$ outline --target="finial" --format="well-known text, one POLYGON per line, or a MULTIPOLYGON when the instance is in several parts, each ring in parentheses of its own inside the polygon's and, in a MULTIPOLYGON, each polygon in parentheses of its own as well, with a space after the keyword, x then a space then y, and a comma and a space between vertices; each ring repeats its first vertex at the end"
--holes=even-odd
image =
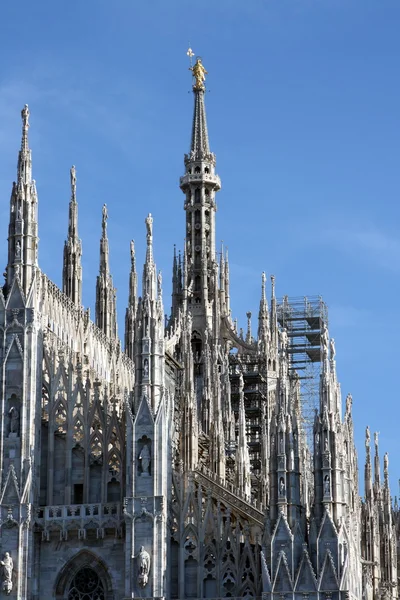
POLYGON ((152 235, 152 231, 153 219, 151 213, 149 213, 149 214, 145 220, 145 222, 147 230, 147 240, 149 244, 151 241, 152 235))
POLYGON ((271 275, 271 295, 273 299, 275 296, 275 276, 273 275, 271 275))
MULTIPOLYGON (((204 81, 205 83, 205 75, 208 74, 202 63, 201 57, 197 57, 194 66, 190 66, 189 68, 192 72, 195 82, 193 86, 193 91, 205 91, 204 81)), ((189 50, 192 52, 189 48, 188 53, 190 60, 194 53, 189 54, 189 50)))
POLYGON ((130 246, 131 264, 134 269, 135 266, 135 249, 134 240, 131 240, 130 245, 130 246))
POLYGON ((349 393, 346 398, 346 414, 349 415, 351 414, 352 408, 352 395, 349 393))
POLYGON ((76 169, 74 165, 73 164, 70 170, 71 193, 71 198, 74 200, 76 200, 76 169))
POLYGON ((102 208, 102 222, 103 234, 105 235, 106 230, 107 226, 108 214, 107 206, 105 203, 102 208))
POLYGON ((375 432, 374 435, 374 441, 376 454, 378 454, 378 450, 379 440, 378 441, 379 432, 375 432))
POLYGON ((265 301, 266 280, 266 276, 265 272, 262 272, 262 300, 265 301))
POLYGON ((251 343, 252 342, 251 325, 251 318, 252 314, 250 311, 246 313, 247 319, 247 332, 246 341, 247 343, 251 343))
POLYGON ((334 338, 331 338, 330 341, 330 359, 333 361, 335 359, 336 351, 335 346, 335 342, 334 338))
POLYGON ((25 104, 25 105, 21 112, 21 115, 23 123, 23 127, 24 129, 29 127, 29 118, 30 114, 28 106, 28 104, 25 104))
POLYGON ((244 383, 243 374, 244 373, 240 372, 239 379, 239 391, 240 395, 242 395, 244 388, 244 383))
POLYGON ((389 460, 389 456, 387 451, 384 456, 384 474, 387 475, 388 475, 389 460))
POLYGON ((161 269, 158 274, 157 281, 157 287, 158 297, 161 298, 162 294, 162 274, 161 269))
POLYGON ((371 441, 370 434, 370 430, 368 425, 366 428, 366 434, 365 445, 368 450, 370 447, 370 439, 371 441))
POLYGON ((29 120, 30 112, 27 104, 25 104, 25 105, 21 112, 22 121, 23 125, 22 129, 22 133, 21 150, 24 151, 28 150, 28 138, 29 120))

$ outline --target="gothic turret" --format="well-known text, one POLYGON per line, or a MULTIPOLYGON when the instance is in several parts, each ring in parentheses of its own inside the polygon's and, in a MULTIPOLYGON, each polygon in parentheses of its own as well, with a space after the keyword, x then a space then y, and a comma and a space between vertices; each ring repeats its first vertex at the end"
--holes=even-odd
POLYGON ((112 277, 110 273, 109 264, 109 249, 107 233, 107 221, 108 217, 107 206, 103 204, 102 215, 102 236, 100 242, 100 261, 99 274, 97 278, 96 291, 96 325, 110 338, 114 340, 117 336, 116 291, 113 285, 112 277))
POLYGON ((10 214, 8 244, 8 260, 6 278, 6 288, 10 289, 15 275, 17 275, 24 291, 27 296, 38 265, 38 242, 37 205, 38 201, 35 182, 32 178, 32 166, 31 151, 28 144, 29 114, 28 104, 21 112, 22 118, 22 136, 21 147, 18 158, 17 175, 17 182, 14 182, 10 201, 10 214))
POLYGON ((82 249, 82 245, 78 235, 78 207, 76 197, 76 170, 74 165, 70 170, 71 190, 71 199, 69 205, 69 213, 68 236, 64 246, 63 279, 63 292, 74 302, 79 306, 82 302, 82 268, 81 263, 82 249))
POLYGON ((144 396, 155 411, 162 397, 164 370, 163 366, 164 348, 164 313, 162 297, 162 278, 160 272, 157 277, 156 268, 153 256, 153 219, 150 213, 145 221, 147 233, 147 246, 145 263, 143 267, 142 284, 142 295, 139 299, 137 308, 135 341, 136 349, 135 359, 136 363, 136 402, 139 403, 144 396))

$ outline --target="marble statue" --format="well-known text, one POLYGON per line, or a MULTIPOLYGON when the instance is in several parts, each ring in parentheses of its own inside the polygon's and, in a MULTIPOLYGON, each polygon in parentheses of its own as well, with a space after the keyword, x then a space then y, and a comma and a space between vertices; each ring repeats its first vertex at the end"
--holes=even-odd
POLYGON ((151 454, 150 449, 147 443, 146 442, 143 446, 139 455, 139 458, 141 467, 141 471, 143 475, 148 475, 150 474, 149 470, 151 461, 151 454))
POLYGON ((368 448, 370 447, 370 443, 371 439, 369 426, 367 426, 366 429, 366 438, 365 442, 366 448, 368 448))
POLYGON ((5 552, 4 556, 2 561, 0 561, 0 565, 2 568, 2 581, 3 585, 2 588, 6 595, 10 594, 12 590, 13 561, 9 553, 10 552, 5 552))
POLYGON ((19 429, 20 417, 18 409, 14 406, 12 406, 9 411, 10 421, 10 433, 18 434, 19 433, 19 429))
POLYGON ((138 560, 138 577, 137 579, 138 583, 141 587, 145 587, 147 585, 150 571, 151 562, 150 558, 150 554, 145 550, 143 546, 141 546, 138 555, 137 554, 138 560))
MULTIPOLYGON (((149 362, 147 358, 144 359, 143 370, 143 377, 147 379, 149 375, 149 362)), ((148 333, 147 334, 148 336, 148 333)))
POLYGON ((76 169, 74 165, 73 165, 70 170, 70 177, 71 189, 73 197, 75 197, 76 189, 76 169))

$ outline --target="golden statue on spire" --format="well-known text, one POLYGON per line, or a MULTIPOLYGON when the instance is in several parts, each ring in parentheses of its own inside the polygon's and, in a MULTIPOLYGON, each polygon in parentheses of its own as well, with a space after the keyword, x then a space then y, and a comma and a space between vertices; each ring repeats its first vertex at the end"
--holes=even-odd
MULTIPOLYGON (((190 66, 189 68, 192 72, 195 79, 195 83, 193 86, 193 90, 204 90, 205 88, 204 84, 205 80, 205 75, 208 73, 202 63, 201 57, 197 57, 195 64, 190 66)), ((193 53, 190 47, 187 52, 191 62, 192 57, 193 53)))

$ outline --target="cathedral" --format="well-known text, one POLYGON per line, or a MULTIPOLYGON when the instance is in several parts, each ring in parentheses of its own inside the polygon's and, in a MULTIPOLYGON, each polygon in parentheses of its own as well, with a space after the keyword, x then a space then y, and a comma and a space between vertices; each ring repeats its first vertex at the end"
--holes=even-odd
POLYGON ((189 152, 185 156, 180 188, 183 193, 185 248, 173 255, 171 311, 165 318, 162 278, 153 256, 153 220, 150 213, 145 220, 146 259, 139 273, 133 241, 123 344, 117 334, 116 292, 109 266, 108 211, 103 207, 94 322, 82 304, 82 245, 78 231, 77 180, 75 166, 70 171, 71 193, 60 290, 39 268, 38 201, 28 137, 30 113, 27 104, 22 111, 22 142, 10 202, 7 263, 0 295, 1 418, 0 423, 0 596, 24 600, 91 600, 240 598, 270 600, 398 600, 398 545, 400 526, 398 503, 390 498, 388 456, 380 457, 378 435, 366 430, 365 490, 361 496, 352 417, 352 395, 343 402, 337 377, 335 341, 329 336, 328 309, 321 298, 276 297, 275 278, 260 274, 259 320, 241 330, 231 315, 228 253, 216 249, 216 201, 222 183, 216 171, 216 155, 210 150, 205 107, 205 69, 200 58, 192 66, 194 108, 189 152), (316 384, 313 395, 306 391, 310 376, 316 384))

